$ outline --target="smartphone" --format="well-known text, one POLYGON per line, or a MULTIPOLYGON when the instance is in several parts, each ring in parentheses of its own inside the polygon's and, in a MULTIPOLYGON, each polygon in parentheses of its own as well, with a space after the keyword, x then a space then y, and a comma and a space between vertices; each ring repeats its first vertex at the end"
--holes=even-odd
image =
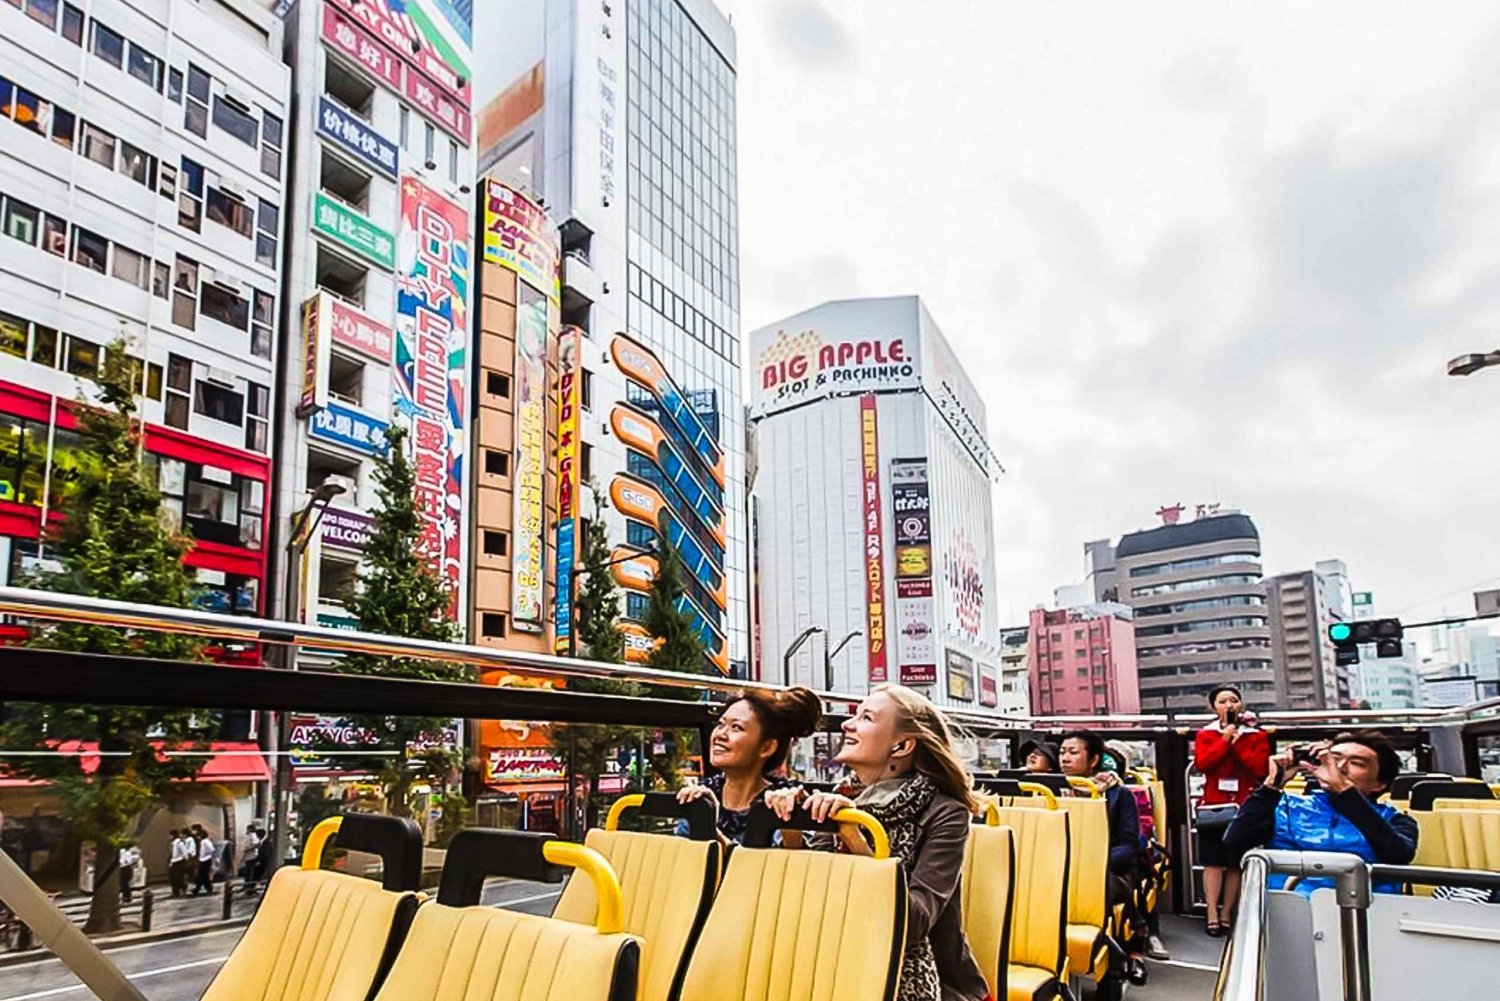
POLYGON ((1230 709, 1226 715, 1225 725, 1238 725, 1240 717, 1240 711, 1236 709, 1230 709))
POLYGON ((1320 764, 1320 759, 1317 748, 1312 745, 1304 745, 1296 749, 1294 753, 1294 760, 1298 763, 1306 764, 1315 767, 1320 764))

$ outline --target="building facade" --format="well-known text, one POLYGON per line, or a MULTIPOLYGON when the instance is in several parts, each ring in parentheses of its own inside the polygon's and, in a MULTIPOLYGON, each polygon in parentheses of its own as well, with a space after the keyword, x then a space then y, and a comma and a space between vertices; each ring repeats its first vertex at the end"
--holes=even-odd
POLYGON ((1421 660, 1414 642, 1403 642, 1403 656, 1399 658, 1363 659, 1351 675, 1351 699, 1355 707, 1386 711, 1393 711, 1418 708, 1421 703, 1421 660))
POLYGON ((1253 709, 1275 708, 1277 687, 1260 557, 1260 540, 1252 520, 1243 514, 1225 512, 1124 535, 1115 549, 1116 580, 1121 602, 1132 609, 1134 616, 1142 712, 1203 709, 1208 692, 1217 684, 1235 684, 1253 709))
POLYGON ((286 617, 340 628, 356 625, 342 607, 355 586, 376 495, 373 460, 385 451, 391 424, 401 424, 417 478, 417 507, 423 523, 422 552, 454 588, 454 618, 467 620, 461 597, 468 592, 470 379, 474 214, 472 128, 471 24, 450 4, 426 0, 326 0, 295 5, 287 15, 288 58, 298 99, 289 133, 296 152, 287 217, 287 263, 279 443, 279 540, 319 487, 328 483, 339 491, 301 559, 283 575, 278 606, 286 617))
POLYGON ((1280 708, 1297 710, 1346 708, 1350 697, 1348 669, 1337 665, 1333 646, 1328 636, 1328 626, 1345 619, 1334 609, 1338 599, 1336 584, 1314 569, 1265 578, 1266 604, 1271 632, 1273 659, 1277 676, 1277 703, 1280 708))
POLYGON ((46 555, 38 540, 56 505, 66 497, 79 461, 74 401, 96 399, 94 380, 117 339, 144 369, 138 411, 145 424, 144 444, 158 474, 166 517, 196 540, 186 559, 201 586, 200 607, 220 612, 266 613, 271 501, 279 476, 272 459, 272 393, 280 355, 274 329, 281 305, 289 73, 282 61, 283 23, 252 0, 99 0, 86 4, 6 0, 0 8, 0 218, 0 580, 14 580, 46 555))
POLYGON ((998 465, 986 441, 984 405, 919 298, 900 297, 829 302, 752 332, 750 342, 755 369, 750 406, 757 469, 753 489, 758 569, 756 676, 858 693, 886 680, 921 687, 945 706, 999 706, 1000 651, 996 601, 991 490, 998 465), (788 661, 788 654, 810 628, 835 649, 844 638, 856 637, 828 667, 823 642, 804 642, 788 661))
POLYGON ((1135 631, 1129 608, 1115 602, 1053 610, 1035 608, 1030 616, 1028 662, 1032 713, 1041 716, 1132 714, 1140 713, 1135 631))
POLYGON ((1000 696, 999 709, 1004 714, 1025 716, 1031 712, 1031 705, 1029 673, 1029 626, 1002 628, 1000 635, 1000 696))
MULTIPOLYGON (((748 660, 748 523, 740 354, 734 31, 710 0, 624 0, 614 3, 541 0, 524 6, 534 17, 526 24, 483 21, 481 44, 492 53, 477 130, 481 171, 535 197, 558 222, 561 236, 561 321, 579 331, 578 366, 590 385, 592 410, 579 421, 580 468, 610 499, 597 509, 585 490, 578 517, 603 517, 621 563, 615 574, 628 593, 623 609, 632 656, 643 656, 641 619, 660 538, 666 534, 682 556, 689 590, 684 600, 716 669, 744 677, 748 660)), ((562 615, 558 643, 565 644, 570 623, 562 615)))

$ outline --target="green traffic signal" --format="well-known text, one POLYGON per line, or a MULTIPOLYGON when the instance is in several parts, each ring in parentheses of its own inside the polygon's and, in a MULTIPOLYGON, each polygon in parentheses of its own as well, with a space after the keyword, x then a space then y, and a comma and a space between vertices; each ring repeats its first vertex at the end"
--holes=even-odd
POLYGON ((1336 623, 1328 627, 1328 634, 1331 641, 1336 644, 1346 643, 1351 640, 1353 633, 1352 627, 1345 623, 1336 623))

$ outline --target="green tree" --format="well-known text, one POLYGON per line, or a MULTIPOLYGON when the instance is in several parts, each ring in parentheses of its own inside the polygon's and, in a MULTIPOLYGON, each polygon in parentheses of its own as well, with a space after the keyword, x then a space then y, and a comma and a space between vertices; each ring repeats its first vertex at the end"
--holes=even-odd
MULTIPOLYGON (((644 625, 656 643, 647 665, 656 669, 690 673, 706 673, 710 670, 703 642, 694 625, 694 616, 685 600, 684 567, 666 531, 659 534, 657 557, 658 569, 651 586, 644 625)), ((676 730, 664 734, 665 753, 652 755, 651 765, 658 781, 670 790, 680 784, 681 765, 691 749, 692 731, 676 730)), ((659 693, 661 697, 682 698, 690 689, 668 689, 659 693)))
MULTIPOLYGON (((393 424, 388 433, 389 448, 374 466, 377 497, 372 535, 365 549, 359 588, 345 598, 345 606, 365 631, 400 637, 449 642, 459 639, 459 625, 451 618, 452 596, 447 581, 420 550, 422 523, 417 510, 415 469, 406 452, 406 428, 393 424)), ((410 789, 420 779, 441 787, 462 763, 462 755, 439 740, 453 721, 438 717, 404 716, 350 716, 347 721, 376 735, 372 749, 390 752, 379 759, 378 779, 384 791, 387 811, 396 816, 410 816, 410 789)), ((336 669, 345 673, 450 682, 476 681, 473 669, 463 664, 422 658, 351 654, 339 662, 336 669)), ((339 762, 349 768, 369 768, 370 757, 339 762)))
MULTIPOLYGON (((586 485, 595 501, 595 517, 588 521, 578 548, 573 620, 579 657, 609 663, 624 662, 624 637, 618 626, 620 591, 611 571, 600 568, 612 558, 603 514, 608 510, 607 497, 592 480, 586 485)), ((608 763, 619 747, 635 743, 640 734, 636 728, 598 724, 590 725, 552 725, 551 736, 553 754, 561 761, 571 762, 576 774, 588 779, 588 807, 592 813, 599 795, 600 777, 608 772, 608 763)), ((570 690, 582 693, 640 697, 641 685, 609 679, 578 678, 570 682, 570 690)))
MULTIPOLYGON (((142 426, 137 416, 133 390, 139 384, 139 363, 128 356, 126 343, 118 338, 109 348, 98 381, 99 405, 79 402, 76 475, 49 518, 45 545, 59 569, 35 571, 27 581, 30 586, 106 599, 183 608, 190 605, 195 583, 181 560, 192 544, 187 536, 164 525, 155 464, 143 461, 142 426)), ((174 783, 193 780, 206 760, 206 743, 217 731, 217 714, 132 707, 11 703, 0 729, 0 746, 62 753, 0 758, 8 773, 48 783, 60 802, 60 815, 78 839, 96 843, 95 890, 85 931, 107 934, 120 929, 118 853, 138 816, 168 795, 174 783), (97 744, 96 757, 77 754, 78 744, 97 744)), ((178 632, 123 630, 84 624, 39 625, 28 645, 63 651, 185 661, 202 659, 202 644, 197 638, 178 632)))

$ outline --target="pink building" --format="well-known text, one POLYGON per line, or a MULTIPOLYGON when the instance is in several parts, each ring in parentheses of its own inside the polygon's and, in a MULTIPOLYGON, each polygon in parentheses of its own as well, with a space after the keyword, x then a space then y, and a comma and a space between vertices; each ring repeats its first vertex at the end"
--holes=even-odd
POLYGON ((1104 603, 1062 610, 1035 609, 1031 612, 1028 657, 1032 712, 1036 715, 1077 715, 1132 714, 1140 711, 1134 627, 1129 609, 1121 604, 1104 603))

